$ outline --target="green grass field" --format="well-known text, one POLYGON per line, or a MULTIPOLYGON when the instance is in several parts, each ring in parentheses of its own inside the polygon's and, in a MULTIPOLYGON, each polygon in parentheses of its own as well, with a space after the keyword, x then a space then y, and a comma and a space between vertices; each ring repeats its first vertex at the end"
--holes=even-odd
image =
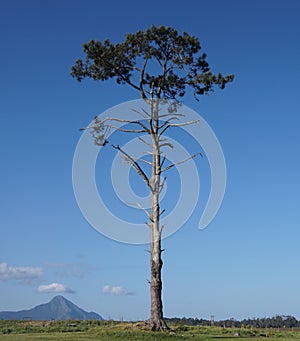
POLYGON ((278 341, 293 341, 300 340, 300 332, 286 331, 288 330, 281 331, 272 329, 230 328, 212 327, 190 326, 176 326, 171 325, 171 331, 160 333, 148 331, 146 327, 143 323, 134 323, 124 322, 124 323, 97 321, 42 321, 38 322, 10 321, 0 321, 0 341, 44 341, 61 340, 80 341, 101 340, 106 341, 125 340, 142 340, 151 341, 166 340, 223 341, 240 341, 253 341, 257 340, 278 341))

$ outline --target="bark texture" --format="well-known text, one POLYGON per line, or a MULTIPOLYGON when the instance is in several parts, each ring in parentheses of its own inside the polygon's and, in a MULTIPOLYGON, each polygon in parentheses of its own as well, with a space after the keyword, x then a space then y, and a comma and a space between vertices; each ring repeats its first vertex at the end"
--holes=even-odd
POLYGON ((162 280, 161 275, 163 263, 161 256, 162 252, 161 245, 161 238, 162 228, 160 225, 160 213, 159 198, 162 185, 161 184, 161 156, 159 136, 158 132, 159 128, 158 101, 155 105, 152 101, 152 115, 153 119, 152 140, 152 174, 150 184, 151 182, 151 211, 150 234, 150 263, 151 279, 150 283, 151 305, 151 310, 150 323, 152 330, 160 331, 168 329, 163 317, 162 288, 162 280))
POLYGON ((162 285, 161 272, 163 263, 161 257, 161 243, 159 239, 151 243, 151 248, 150 252, 151 256, 151 281, 150 285, 151 295, 151 312, 150 323, 152 330, 160 331, 168 329, 163 317, 162 289, 162 285))

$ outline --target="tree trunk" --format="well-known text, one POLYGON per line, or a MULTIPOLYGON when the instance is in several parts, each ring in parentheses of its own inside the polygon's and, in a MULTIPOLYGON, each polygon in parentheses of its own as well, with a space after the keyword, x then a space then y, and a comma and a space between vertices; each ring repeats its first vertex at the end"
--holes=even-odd
MULTIPOLYGON (((150 284, 151 298, 151 312, 150 323, 152 330, 160 331, 168 329, 163 317, 162 291, 162 285, 161 272, 163 263, 161 257, 162 250, 161 249, 161 232, 159 228, 159 220, 157 221, 153 221, 151 225, 151 235, 150 254, 150 258, 151 280, 150 284)), ((156 206, 153 211, 159 213, 159 205, 157 201, 157 196, 154 196, 154 202, 157 202, 156 206)))
POLYGON ((151 301, 151 310, 150 323, 152 330, 160 331, 168 329, 163 317, 162 290, 161 272, 163 263, 161 257, 162 250, 161 249, 161 237, 162 229, 160 225, 160 212, 159 199, 161 187, 160 183, 161 179, 161 165, 160 150, 158 132, 158 106, 156 101, 154 112, 153 132, 152 139, 153 154, 152 159, 151 195, 151 211, 150 234, 151 234, 150 241, 150 263, 151 279, 150 283, 151 301))
POLYGON ((163 318, 163 308, 161 294, 162 296, 162 289, 161 272, 162 264, 161 255, 160 242, 156 242, 151 245, 151 281, 150 285, 151 289, 151 316, 150 321, 151 329, 157 331, 165 330, 168 328, 163 318))

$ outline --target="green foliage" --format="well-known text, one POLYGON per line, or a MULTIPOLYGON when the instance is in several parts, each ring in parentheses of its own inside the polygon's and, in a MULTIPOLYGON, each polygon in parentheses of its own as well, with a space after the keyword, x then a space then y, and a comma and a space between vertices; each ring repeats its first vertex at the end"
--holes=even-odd
POLYGON ((221 73, 214 75, 210 70, 205 53, 199 54, 201 47, 199 39, 184 32, 180 35, 174 28, 162 26, 152 26, 144 31, 138 31, 134 34, 127 34, 124 43, 113 44, 107 39, 102 42, 92 40, 83 45, 86 56, 85 61, 78 59, 72 68, 71 75, 79 81, 86 77, 103 81, 114 77, 118 84, 127 84, 140 92, 142 98, 152 97, 176 100, 185 95, 187 87, 192 87, 195 98, 213 91, 214 85, 224 90, 226 83, 233 81, 233 74, 223 77, 221 73))

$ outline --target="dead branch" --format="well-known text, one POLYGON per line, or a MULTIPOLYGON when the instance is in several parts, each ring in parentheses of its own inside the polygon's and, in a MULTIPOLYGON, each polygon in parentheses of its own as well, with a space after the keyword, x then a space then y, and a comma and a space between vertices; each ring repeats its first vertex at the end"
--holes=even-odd
POLYGON ((164 155, 160 165, 160 167, 161 169, 166 159, 166 156, 164 155))
POLYGON ((180 127, 184 126, 198 123, 201 120, 195 120, 193 121, 186 122, 180 123, 171 123, 166 126, 162 130, 159 134, 159 137, 164 134, 165 131, 171 127, 180 127))
POLYGON ((159 214, 160 217, 166 210, 167 209, 163 209, 159 214))
POLYGON ((163 189, 167 178, 165 176, 162 183, 159 187, 159 195, 163 189))
MULTIPOLYGON (((165 227, 165 225, 161 225, 160 229, 159 230, 160 235, 165 227)), ((162 251, 162 250, 161 249, 161 251, 162 251)))
POLYGON ((175 127, 179 127, 188 125, 195 124, 201 121, 199 120, 193 120, 195 121, 191 121, 180 123, 170 123, 170 126, 175 127))
POLYGON ((140 165, 139 165, 137 161, 136 161, 128 154, 118 145, 116 146, 112 145, 113 147, 114 148, 120 151, 126 158, 127 162, 131 163, 130 164, 133 168, 142 178, 146 183, 152 192, 152 187, 150 183, 150 181, 146 174, 144 172, 140 165))
POLYGON ((202 156, 204 156, 200 153, 202 152, 199 152, 185 159, 174 164, 172 164, 162 170, 161 169, 161 173, 171 169, 172 168, 176 166, 184 163, 194 158, 199 155, 202 156))
POLYGON ((109 127, 115 130, 128 133, 147 133, 147 131, 140 129, 126 129, 118 127, 111 125, 109 125, 109 127))
POLYGON ((167 146, 171 148, 172 150, 174 147, 174 145, 169 142, 166 142, 159 145, 160 148, 167 146))
MULTIPOLYGON (((113 117, 107 117, 102 120, 100 120, 96 121, 96 123, 103 124, 108 121, 113 121, 123 123, 130 123, 134 122, 132 120, 124 119, 117 118, 113 117)), ((98 118, 96 116, 95 120, 98 118)))
POLYGON ((144 138, 138 137, 138 139, 144 143, 151 148, 152 148, 152 144, 143 139, 144 138))
POLYGON ((138 160, 147 164, 151 166, 152 166, 152 162, 145 160, 141 158, 139 159, 138 160))
MULTIPOLYGON (((140 121, 138 120, 136 121, 124 119, 115 118, 111 117, 108 117, 98 122, 95 122, 97 123, 89 128, 95 128, 100 125, 104 125, 107 121, 114 122, 124 123, 131 124, 135 124, 140 126, 143 128, 143 132, 148 132, 146 133, 150 134, 150 130, 140 121)), ((112 128, 120 130, 121 129, 114 126, 111 124, 105 124, 108 126, 112 127, 112 128)))
POLYGON ((163 128, 167 125, 173 120, 178 120, 178 118, 176 117, 171 117, 171 118, 165 121, 159 126, 158 125, 158 129, 162 129, 163 128))
POLYGON ((134 203, 126 203, 131 206, 135 206, 142 210, 147 216, 152 223, 153 221, 153 220, 150 214, 147 210, 146 208, 142 207, 143 206, 139 203, 138 202, 134 203))
POLYGON ((176 113, 167 113, 165 114, 161 114, 160 113, 159 118, 169 117, 168 116, 178 117, 182 117, 186 116, 184 114, 176 113))
POLYGON ((144 109, 141 109, 141 111, 132 108, 131 110, 136 113, 143 117, 143 118, 147 119, 149 118, 149 114, 147 112, 146 113, 144 109))

